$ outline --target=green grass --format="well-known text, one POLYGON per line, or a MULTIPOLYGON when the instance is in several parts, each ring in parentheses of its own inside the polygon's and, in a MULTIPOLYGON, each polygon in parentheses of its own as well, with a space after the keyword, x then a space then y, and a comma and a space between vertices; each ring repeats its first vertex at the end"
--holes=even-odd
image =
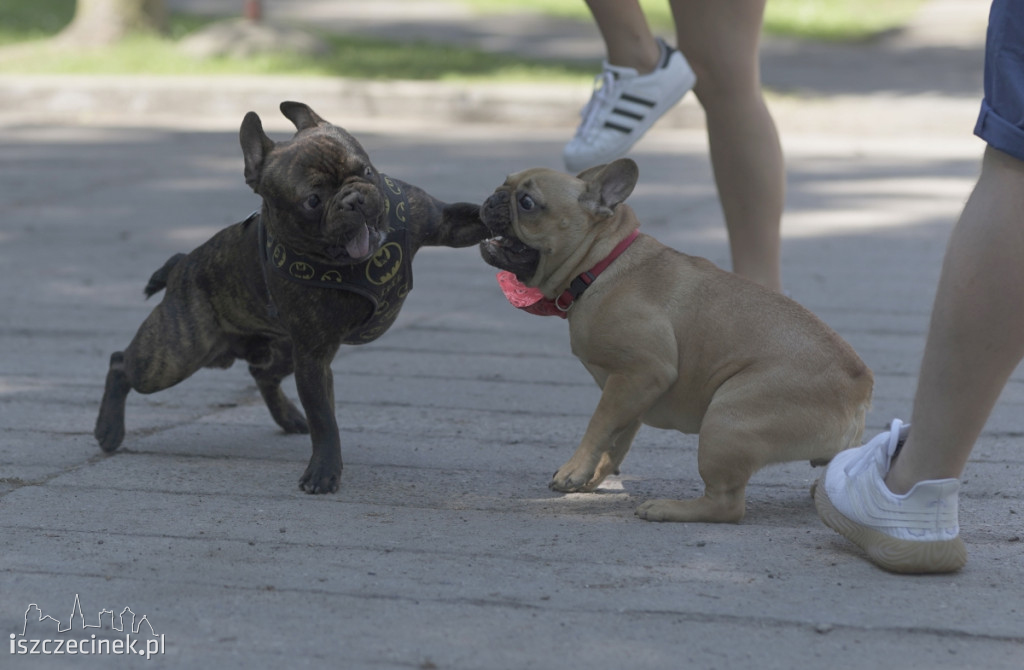
MULTIPOLYGON (((765 32, 775 35, 830 41, 862 41, 883 32, 903 26, 925 0, 767 0, 764 23, 765 32)), ((553 15, 589 21, 591 16, 583 0, 517 0, 515 6, 553 15)), ((661 29, 670 29, 674 25, 668 0, 639 0, 650 24, 661 29)), ((463 0, 480 12, 495 12, 508 11, 508 0, 463 0)))
POLYGON ((593 76, 592 65, 528 62, 516 57, 486 54, 472 50, 425 43, 402 43, 366 38, 330 38, 331 52, 325 56, 309 57, 285 53, 277 53, 238 58, 195 59, 180 52, 172 40, 140 36, 127 39, 117 45, 100 49, 56 49, 43 42, 25 43, 15 52, 5 55, 0 51, 0 73, 37 74, 68 74, 253 75, 336 76, 376 79, 451 80, 487 78, 510 81, 573 80, 588 79, 593 76))
MULTIPOLYGON (((73 16, 75 0, 2 0, 0 7, 0 73, 39 74, 188 74, 201 75, 252 74, 323 75, 385 79, 440 80, 481 79, 514 81, 589 80, 593 75, 593 64, 528 61, 517 57, 482 53, 473 49, 426 43, 401 43, 358 37, 328 37, 332 52, 322 57, 304 57, 283 53, 240 59, 196 60, 179 51, 177 41, 211 20, 193 16, 171 15, 167 36, 138 36, 104 49, 56 49, 46 40, 67 25, 73 16), (1 49, 14 44, 17 49, 1 49)), ((769 0, 765 27, 772 32, 822 39, 857 40, 903 24, 923 0, 769 0)), ((583 0, 520 0, 515 6, 592 21, 583 0)), ((672 26, 667 0, 641 0, 650 21, 657 26, 672 26)), ((464 0, 480 11, 507 11, 509 6, 505 0, 464 0)))
POLYGON ((73 16, 75 0, 4 0, 0 7, 0 45, 44 38, 53 35, 70 22, 73 16))
POLYGON ((765 15, 765 30, 772 34, 831 41, 861 41, 905 25, 923 3, 923 0, 768 0, 765 15))
POLYGON ((167 36, 136 36, 110 47, 97 49, 75 48, 56 48, 45 39, 54 35, 71 21, 75 0, 4 0, 0 6, 0 46, 17 46, 5 53, 0 47, 0 73, 35 74, 103 74, 252 75, 283 74, 301 76, 340 76, 386 79, 440 80, 454 79, 551 80, 590 80, 593 68, 582 64, 526 61, 518 57, 481 53, 476 50, 429 43, 401 43, 369 38, 327 36, 332 51, 325 56, 312 57, 281 53, 243 58, 194 59, 181 52, 176 45, 182 37, 212 20, 193 16, 170 15, 167 36))

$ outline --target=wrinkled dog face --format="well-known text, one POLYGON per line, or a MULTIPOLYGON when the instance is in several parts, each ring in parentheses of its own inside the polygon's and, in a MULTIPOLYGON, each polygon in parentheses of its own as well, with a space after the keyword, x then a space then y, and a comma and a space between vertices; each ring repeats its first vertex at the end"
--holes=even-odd
POLYGON ((528 192, 517 195, 515 186, 507 182, 496 190, 481 207, 481 219, 494 237, 480 243, 481 256, 489 265, 515 273, 520 281, 527 282, 536 272, 540 258, 540 252, 524 243, 516 234, 514 223, 520 208, 535 208, 538 204, 528 192))
POLYGON ((271 212, 286 212, 286 219, 279 216, 267 222, 273 235, 295 251, 332 263, 354 263, 365 260, 377 252, 386 234, 386 199, 382 193, 381 177, 358 141, 344 130, 325 121, 302 103, 288 103, 281 108, 298 130, 293 139, 275 144, 264 133, 258 116, 252 113, 246 116, 240 135, 245 161, 246 180, 256 193, 265 199, 271 212))
POLYGON ((484 260, 495 267, 515 273, 518 279, 528 285, 537 285, 543 277, 568 259, 580 245, 593 238, 595 229, 613 216, 614 208, 628 197, 636 183, 638 173, 636 164, 627 158, 588 169, 575 177, 545 168, 534 168, 510 175, 481 208, 481 218, 493 236, 479 245, 484 260))

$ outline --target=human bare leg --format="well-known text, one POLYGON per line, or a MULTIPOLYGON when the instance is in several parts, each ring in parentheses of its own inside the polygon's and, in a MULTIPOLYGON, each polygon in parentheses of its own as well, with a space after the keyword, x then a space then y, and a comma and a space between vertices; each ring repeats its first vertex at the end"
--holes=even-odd
POLYGON ((781 290, 780 254, 781 220, 785 190, 784 164, 778 133, 762 94, 758 56, 759 40, 765 2, 761 0, 671 0, 671 5, 676 26, 678 46, 695 71, 697 80, 694 91, 705 111, 712 166, 729 236, 733 268, 735 272, 775 290, 781 290))

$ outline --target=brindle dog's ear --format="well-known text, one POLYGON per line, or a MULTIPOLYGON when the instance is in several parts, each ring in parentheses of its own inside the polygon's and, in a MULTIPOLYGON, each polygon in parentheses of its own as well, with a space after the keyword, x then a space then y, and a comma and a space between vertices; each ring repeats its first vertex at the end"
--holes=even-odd
POLYGON ((239 137, 244 159, 244 174, 246 182, 254 191, 258 193, 258 186, 265 159, 275 145, 264 132, 260 118, 255 112, 250 111, 246 114, 241 125, 239 137))
POLYGON ((290 120, 296 127, 298 131, 304 130, 328 123, 313 111, 309 106, 303 103, 291 101, 281 102, 280 109, 284 116, 290 120))
POLYGON ((632 192, 637 182, 639 174, 637 164, 632 159, 622 158, 608 164, 586 170, 580 174, 579 178, 586 182, 586 188, 579 200, 580 204, 595 214, 604 217, 610 216, 615 207, 626 199, 632 192))

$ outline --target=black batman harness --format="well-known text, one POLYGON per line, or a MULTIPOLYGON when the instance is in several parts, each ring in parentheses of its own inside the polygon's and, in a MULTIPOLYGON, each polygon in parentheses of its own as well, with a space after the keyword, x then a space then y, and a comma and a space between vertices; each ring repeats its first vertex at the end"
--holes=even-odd
MULTIPOLYGON (((381 175, 382 192, 385 196, 385 215, 388 219, 386 236, 376 253, 367 260, 353 264, 329 264, 292 251, 276 240, 263 224, 259 211, 253 213, 244 223, 255 221, 257 226, 261 261, 265 281, 269 279, 269 273, 273 272, 294 282, 312 287, 347 291, 363 296, 372 303, 373 309, 369 317, 361 324, 344 336, 342 342, 346 344, 361 344, 375 340, 393 324, 407 295, 413 287, 412 258, 414 251, 411 247, 408 226, 409 205, 407 197, 400 185, 385 175, 381 175)), ((270 297, 268 284, 268 309, 275 317, 278 311, 270 297)))

